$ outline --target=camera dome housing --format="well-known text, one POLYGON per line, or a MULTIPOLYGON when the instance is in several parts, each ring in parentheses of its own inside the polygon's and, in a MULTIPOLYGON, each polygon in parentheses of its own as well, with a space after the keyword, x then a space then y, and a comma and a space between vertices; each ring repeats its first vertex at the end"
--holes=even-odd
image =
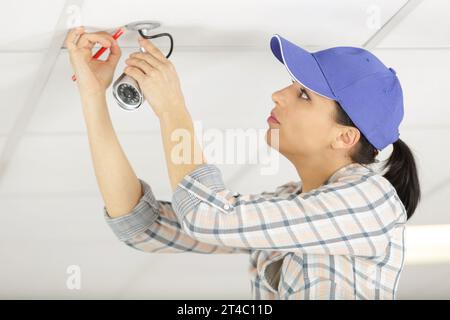
POLYGON ((138 83, 134 79, 123 73, 114 83, 112 89, 113 94, 120 107, 126 110, 131 111, 137 109, 143 102, 143 96, 140 88, 138 83))

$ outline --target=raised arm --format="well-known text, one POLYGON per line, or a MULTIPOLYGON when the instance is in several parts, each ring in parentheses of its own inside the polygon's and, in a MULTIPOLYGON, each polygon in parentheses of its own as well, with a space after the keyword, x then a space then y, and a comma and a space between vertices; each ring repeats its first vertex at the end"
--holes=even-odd
POLYGON ((104 208, 104 216, 108 224, 120 241, 133 248, 144 252, 159 253, 179 253, 188 252, 205 254, 240 253, 250 253, 250 250, 238 248, 208 244, 197 240, 189 236, 182 228, 173 210, 171 202, 166 201, 156 200, 150 186, 144 180, 138 179, 141 183, 144 194, 137 204, 128 214, 115 218, 110 217, 106 208, 104 208))
POLYGON ((131 54, 126 62, 129 66, 125 69, 125 73, 134 78, 139 84, 143 91, 145 97, 160 121, 161 133, 164 149, 167 167, 172 190, 176 189, 178 183, 189 173, 196 169, 198 166, 206 163, 199 145, 194 133, 194 129, 191 117, 186 107, 179 79, 174 66, 157 47, 152 44, 150 40, 140 39, 138 44, 145 49, 145 53, 139 52, 131 54), (183 145, 183 159, 176 159, 177 154, 174 151, 179 144, 183 145), (181 141, 177 140, 181 137, 181 141))
POLYGON ((105 205, 103 209, 105 219, 118 238, 127 245, 138 250, 148 252, 171 253, 191 252, 198 253, 248 253, 248 250, 229 247, 206 244, 196 240, 187 235, 181 228, 170 202, 156 200, 150 186, 142 180, 138 179, 121 147, 113 127, 107 107, 105 95, 106 88, 110 85, 115 68, 120 55, 120 50, 112 37, 106 33, 84 33, 84 29, 75 29, 68 34, 66 45, 68 49, 72 65, 76 75, 85 120, 87 128, 90 150, 97 180, 105 205), (107 62, 90 61, 92 47, 96 42, 111 49, 107 62))
POLYGON ((111 83, 114 71, 121 55, 121 51, 115 40, 107 32, 85 33, 83 28, 77 28, 70 31, 66 40, 66 46, 68 50, 72 66, 75 73, 88 135, 90 150, 93 164, 98 185, 109 213, 113 217, 117 217, 127 213, 133 208, 142 196, 142 192, 140 183, 120 145, 111 121, 106 102, 106 90, 111 83), (92 48, 97 42, 111 50, 107 61, 91 60, 92 48))

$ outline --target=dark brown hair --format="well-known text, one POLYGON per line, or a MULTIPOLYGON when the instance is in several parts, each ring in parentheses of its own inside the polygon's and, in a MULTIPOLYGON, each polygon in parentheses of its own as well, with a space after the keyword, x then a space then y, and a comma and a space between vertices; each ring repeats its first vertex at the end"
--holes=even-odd
MULTIPOLYGON (((415 160, 411 151, 404 141, 398 139, 393 145, 393 150, 390 156, 386 161, 382 169, 387 169, 384 176, 394 187, 407 212, 407 218, 409 219, 415 211, 421 196, 421 192, 415 160)), ((369 164, 374 163, 378 151, 367 139, 360 130, 360 139, 357 144, 355 149, 350 156, 352 161, 361 164, 369 164)), ((342 125, 357 127, 336 100, 336 122, 342 125)))

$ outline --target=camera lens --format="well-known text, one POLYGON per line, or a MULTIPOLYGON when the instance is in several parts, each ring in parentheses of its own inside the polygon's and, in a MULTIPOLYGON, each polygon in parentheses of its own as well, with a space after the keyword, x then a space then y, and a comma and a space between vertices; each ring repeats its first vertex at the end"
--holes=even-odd
POLYGON ((126 83, 123 83, 118 86, 117 91, 120 98, 124 103, 131 105, 135 105, 139 104, 140 99, 138 91, 132 86, 126 83))

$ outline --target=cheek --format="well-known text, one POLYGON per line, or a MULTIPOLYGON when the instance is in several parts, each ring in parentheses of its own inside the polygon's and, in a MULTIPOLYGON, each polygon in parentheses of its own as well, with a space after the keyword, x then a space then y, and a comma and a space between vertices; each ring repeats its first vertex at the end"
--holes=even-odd
POLYGON ((298 111, 289 115, 289 122, 281 126, 282 130, 280 130, 280 145, 284 145, 287 148, 293 150, 310 152, 321 149, 328 144, 328 140, 330 127, 330 123, 326 115, 320 114, 313 112, 302 112, 298 111))

